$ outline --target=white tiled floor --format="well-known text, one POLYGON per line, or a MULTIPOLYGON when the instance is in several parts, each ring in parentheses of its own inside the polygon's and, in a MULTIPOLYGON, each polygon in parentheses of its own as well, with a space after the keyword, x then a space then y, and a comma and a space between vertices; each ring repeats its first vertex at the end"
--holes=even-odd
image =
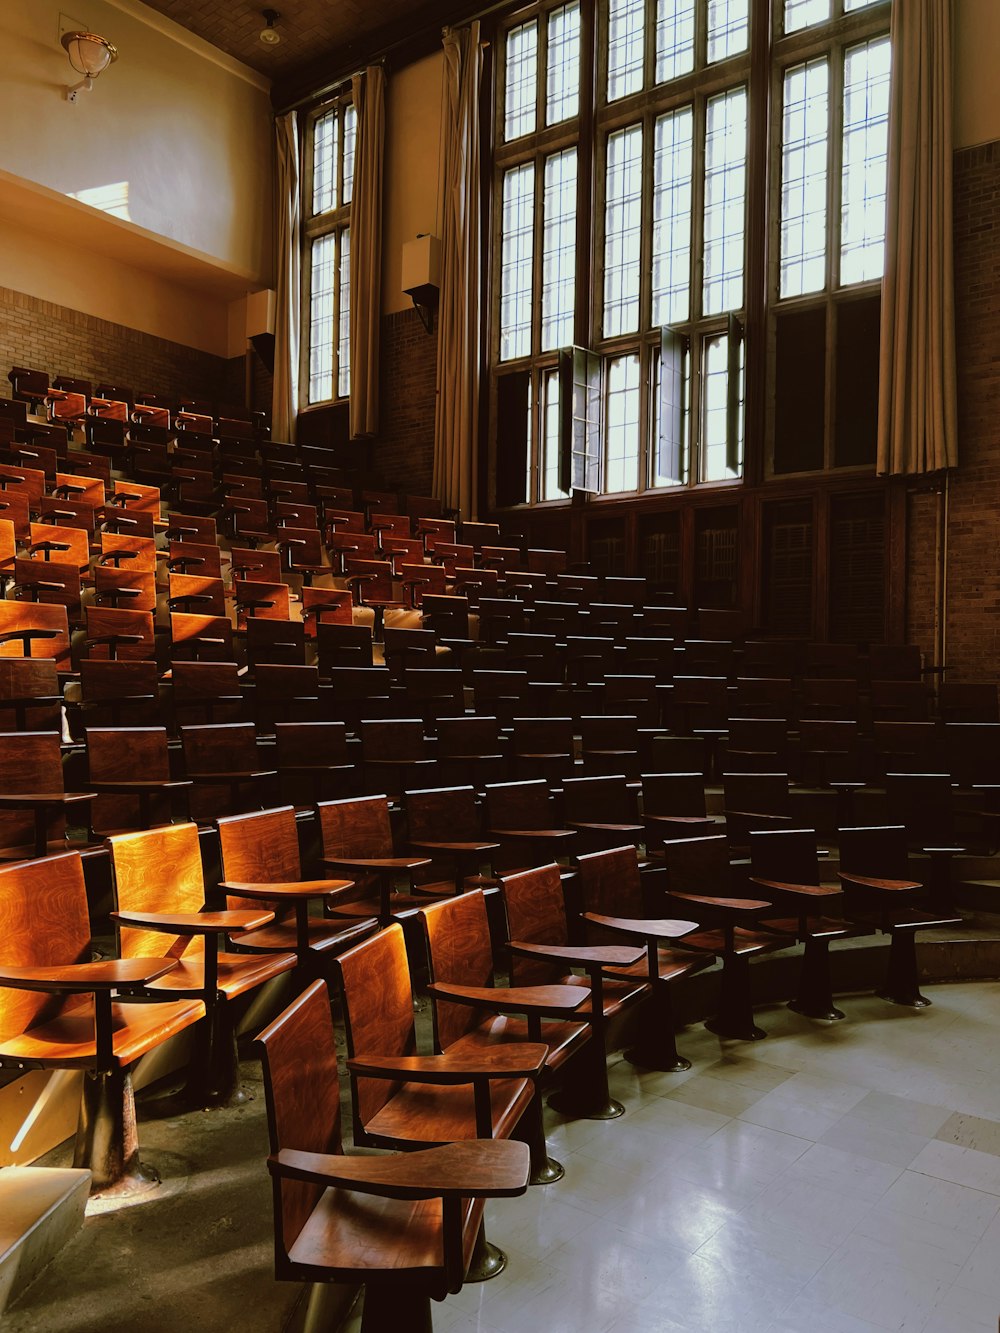
POLYGON ((611 1070, 612 1090, 627 1106, 626 1116, 613 1122, 566 1121, 547 1112, 550 1146, 567 1168, 564 1181, 488 1207, 489 1238, 509 1252, 509 1269, 489 1284, 469 1285, 434 1312, 438 1333, 807 1333, 997 1333, 1000 1310, 1000 1070, 995 1059, 1000 1022, 1000 983, 932 987, 933 1008, 920 1012, 896 1009, 870 997, 845 1000, 846 1021, 830 1026, 811 1023, 781 1008, 761 1015, 770 1036, 760 1044, 722 1043, 699 1027, 685 1033, 680 1044, 694 1065, 686 1075, 640 1074, 616 1056, 611 1070))

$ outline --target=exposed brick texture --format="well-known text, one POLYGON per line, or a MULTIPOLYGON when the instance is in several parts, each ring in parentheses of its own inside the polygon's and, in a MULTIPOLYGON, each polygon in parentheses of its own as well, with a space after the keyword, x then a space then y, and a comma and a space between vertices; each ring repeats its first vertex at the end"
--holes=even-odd
POLYGON ((372 463, 389 485, 418 494, 430 494, 432 481, 436 387, 437 325, 431 334, 426 332, 416 310, 395 313, 383 318, 381 328, 381 368, 382 388, 379 438, 372 444, 372 463))
MULTIPOLYGON (((1000 141, 956 153, 954 164, 955 262, 959 417, 959 466, 951 481, 948 564, 947 662, 952 680, 995 680, 1000 674, 1000 141)), ((920 618, 928 576, 926 562, 933 559, 934 529, 932 513, 925 516, 922 497, 917 517, 921 536, 910 544, 914 555, 909 593, 911 607, 920 618)))
POLYGON ((5 288, 0 288, 0 365, 5 369, 0 381, 0 392, 8 397, 11 389, 5 378, 7 368, 16 364, 47 371, 51 377, 60 374, 94 380, 111 380, 142 390, 172 395, 183 392, 228 403, 244 402, 244 358, 231 361, 5 288))

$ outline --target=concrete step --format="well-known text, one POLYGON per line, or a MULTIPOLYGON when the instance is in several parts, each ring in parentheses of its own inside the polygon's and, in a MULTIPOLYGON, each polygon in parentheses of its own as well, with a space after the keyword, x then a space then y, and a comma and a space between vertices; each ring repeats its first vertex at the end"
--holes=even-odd
POLYGON ((16 1298, 82 1227, 92 1174, 87 1170, 13 1166, 0 1169, 0 1318, 8 1304, 16 1298))

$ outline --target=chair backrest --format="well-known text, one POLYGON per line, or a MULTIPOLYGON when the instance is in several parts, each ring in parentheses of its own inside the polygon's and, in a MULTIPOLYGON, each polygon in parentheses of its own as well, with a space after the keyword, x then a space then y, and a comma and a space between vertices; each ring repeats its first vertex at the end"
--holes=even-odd
POLYGON ((426 746, 422 721, 418 719, 395 719, 391 720, 362 720, 360 731, 364 760, 402 761, 425 758, 426 746))
POLYGON ((113 565, 117 563, 119 568, 155 573, 156 567, 156 555, 155 538, 108 532, 102 532, 100 536, 101 542, 101 562, 113 565))
MULTIPOLYGON (((552 863, 505 877, 501 880, 501 890, 506 912, 508 933, 511 940, 562 946, 570 943, 559 865, 552 863)), ((542 985, 551 983, 566 973, 566 966, 514 955, 511 959, 511 980, 514 985, 542 985)))
POLYGON ((706 811, 704 778, 701 772, 645 774, 641 777, 644 815, 661 815, 681 817, 705 817, 706 811))
MULTIPOLYGON (((634 919, 645 915, 637 849, 632 845, 617 848, 580 855, 577 859, 578 875, 577 893, 582 911, 634 919)), ((600 942, 621 944, 621 937, 609 935, 600 942)), ((588 936, 595 931, 596 927, 588 926, 588 936)))
MULTIPOLYGON (((413 1010, 413 996, 403 931, 397 923, 342 954, 333 962, 342 996, 348 1055, 352 1057, 377 1056, 404 1056, 417 1054, 413 1010)), ((352 1078, 352 1097, 356 1125, 361 1128, 392 1098, 401 1084, 385 1079, 352 1078)))
POLYGON ((93 658, 112 658, 123 661, 140 661, 154 659, 156 651, 152 611, 88 605, 86 609, 86 627, 89 656, 93 658))
POLYGON ((724 836, 677 840, 664 843, 663 853, 669 892, 730 896, 731 874, 728 839, 724 836))
POLYGON ((512 720, 512 752, 517 755, 535 755, 539 754, 572 756, 574 751, 574 723, 572 718, 564 717, 530 718, 516 717, 512 720))
POLYGON ((790 806, 788 773, 761 772, 756 773, 725 773, 723 777, 725 806, 727 810, 745 813, 788 815, 790 806))
POLYGON ((258 767, 259 759, 256 741, 256 729, 253 724, 237 722, 187 726, 179 728, 187 773, 194 778, 200 773, 215 775, 232 771, 246 773, 258 767))
POLYGON ((566 816, 568 820, 623 823, 633 823, 637 820, 636 797, 628 787, 624 776, 565 778, 563 785, 566 816))
POLYGON ((328 721, 311 722, 276 722, 274 728, 277 763, 277 768, 300 766, 346 765, 351 762, 348 748, 346 727, 342 722, 328 721))
MULTIPOLYGON (((221 817, 216 822, 220 846, 222 876, 224 880, 248 883, 268 883, 295 882, 301 878, 301 861, 294 807, 286 806, 257 812, 221 817)), ((227 899, 228 906, 233 909, 259 907, 259 901, 231 895, 227 899)))
POLYGON ((345 857, 368 859, 393 857, 394 851, 387 798, 382 794, 348 799, 320 802, 316 807, 319 816, 323 855, 330 858, 345 857))
MULTIPOLYGON (((470 987, 493 986, 493 958, 486 903, 482 890, 477 890, 443 899, 420 909, 425 927, 430 980, 470 987)), ((484 1011, 459 1004, 439 1001, 434 1003, 434 1025, 436 1049, 443 1052, 463 1035, 478 1026, 484 1017, 484 1011)))
MULTIPOLYGON (((56 794, 64 791, 60 735, 56 731, 0 733, 0 793, 11 795, 22 793, 56 794)), ((7 848, 34 845, 34 818, 31 810, 0 810, 0 847, 7 848)), ((57 809, 48 820, 48 835, 50 842, 65 835, 65 816, 57 809)))
POLYGON ((371 626, 351 623, 326 623, 322 621, 314 627, 321 674, 326 675, 330 668, 337 666, 373 666, 373 635, 371 626))
MULTIPOLYGON (((5 707, 5 701, 39 699, 47 698, 51 700, 60 695, 56 665, 50 660, 0 658, 0 731, 7 732, 16 730, 16 716, 13 706, 5 707)), ((58 703, 44 702, 35 707, 27 706, 24 715, 25 724, 23 729, 34 731, 57 729, 61 723, 58 703)))
POLYGON ((534 779, 525 781, 485 785, 488 828, 529 830, 554 827, 549 784, 543 779, 534 779))
MULTIPOLYGON (((80 854, 68 853, 0 867, 0 967, 59 967, 91 961, 91 943, 86 890, 80 854)), ((0 988, 0 1041, 5 1041, 58 1014, 91 1007, 90 996, 55 996, 42 992, 0 988)))
MULTIPOLYGON (((94 783, 128 781, 139 779, 168 780, 170 771, 166 729, 159 727, 87 727, 86 738, 89 780, 94 783)), ((142 806, 139 797, 128 794, 111 793, 98 795, 90 804, 90 828, 97 834, 126 829, 139 829, 142 806)), ((152 824, 169 820, 169 798, 154 795, 147 816, 152 824)))
POLYGON ((907 829, 901 825, 841 828, 838 833, 839 867, 846 872, 876 879, 891 879, 904 880, 909 878, 907 840, 907 829))
POLYGON ((170 614, 171 655, 174 660, 206 660, 216 662, 228 662, 233 660, 233 640, 232 625, 227 617, 174 612, 170 614))
MULTIPOLYGON (((122 911, 181 913, 202 911, 205 899, 203 874, 197 824, 185 823, 111 836, 106 841, 111 854, 116 907, 122 911)), ((156 956, 189 957, 203 953, 203 937, 172 936, 168 933, 121 927, 119 931, 120 957, 156 956)))
POLYGON ((497 754, 501 747, 497 717, 492 716, 470 715, 450 718, 439 718, 437 722, 438 748, 439 756, 448 758, 477 757, 497 754))
POLYGON ((477 841, 481 836, 481 820, 473 786, 454 787, 405 791, 404 796, 410 841, 477 841))
MULTIPOLYGON (((337 1055, 328 988, 325 982, 319 979, 307 987, 256 1039, 261 1053, 267 1109, 270 1153, 275 1154, 283 1148, 337 1155, 343 1153, 337 1055)), ((323 1187, 304 1182, 273 1178, 276 1272, 281 1277, 291 1248, 323 1192, 323 1187)))
POLYGON ((820 881, 817 855, 815 830, 807 829, 750 831, 751 875, 778 882, 809 885, 818 885, 820 881))
POLYGON ((221 551, 213 544, 197 542, 192 540, 174 540, 169 543, 168 550, 167 569, 173 574, 184 575, 205 579, 222 579, 221 551))

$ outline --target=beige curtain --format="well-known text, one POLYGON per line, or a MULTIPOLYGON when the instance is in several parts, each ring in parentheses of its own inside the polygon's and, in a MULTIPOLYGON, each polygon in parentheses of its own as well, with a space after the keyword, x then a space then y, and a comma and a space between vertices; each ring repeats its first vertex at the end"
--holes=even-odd
POLYGON ((350 435, 352 438, 376 436, 379 423, 379 344, 381 297, 382 225, 382 192, 385 121, 385 80, 382 68, 372 65, 352 79, 353 102, 357 111, 357 135, 351 208, 350 245, 350 435))
POLYGON ((440 294, 433 491, 447 507, 458 511, 463 519, 476 518, 477 476, 477 441, 480 365, 480 252, 481 240, 479 104, 483 62, 478 20, 464 30, 446 30, 443 38, 445 58, 442 133, 444 162, 443 185, 442 284, 440 294))
POLYGON ((272 435, 277 441, 294 441, 298 403, 301 308, 301 213, 298 122, 294 111, 276 118, 276 271, 275 352, 272 409, 272 435))
POLYGON ((878 469, 879 473, 920 473, 957 466, 957 443, 952 228, 952 105, 951 0, 901 0, 892 9, 892 95, 890 118, 886 264, 882 295, 878 469))

